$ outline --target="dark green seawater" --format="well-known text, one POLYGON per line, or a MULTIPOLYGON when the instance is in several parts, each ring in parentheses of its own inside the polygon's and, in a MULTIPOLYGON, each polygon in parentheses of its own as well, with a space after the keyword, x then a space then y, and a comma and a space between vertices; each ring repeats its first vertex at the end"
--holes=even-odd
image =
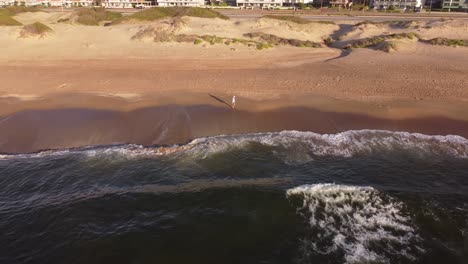
POLYGON ((429 136, 417 134, 365 130, 326 135, 303 132, 287 132, 226 136, 198 139, 186 145, 168 149, 143 147, 134 145, 97 147, 16 155, 0 155, 0 263, 88 263, 383 263, 468 263, 468 140, 457 136, 429 136))

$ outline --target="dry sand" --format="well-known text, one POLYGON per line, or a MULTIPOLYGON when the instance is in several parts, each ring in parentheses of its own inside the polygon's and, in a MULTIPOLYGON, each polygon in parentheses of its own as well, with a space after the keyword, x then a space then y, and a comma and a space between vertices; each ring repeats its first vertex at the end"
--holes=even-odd
MULTIPOLYGON (((217 134, 289 129, 313 130, 323 132, 336 132, 344 129, 375 128, 396 129, 441 134, 453 133, 464 135, 468 118, 468 48, 432 46, 409 40, 400 40, 397 51, 390 53, 369 49, 356 49, 346 56, 338 49, 326 47, 316 48, 277 47, 261 50, 240 44, 195 45, 188 43, 155 43, 149 39, 137 41, 130 38, 147 27, 162 27, 161 22, 149 23, 132 23, 106 27, 73 25, 55 22, 68 15, 57 13, 24 13, 15 18, 25 24, 40 21, 51 27, 54 33, 46 38, 18 39, 22 27, 0 27, 0 117, 0 130, 7 131, 0 134, 0 151, 24 152, 48 148, 58 148, 93 144, 138 142, 144 144, 179 143, 194 137, 217 134), (64 109, 88 109, 120 111, 114 115, 167 105, 221 107, 226 106, 208 95, 212 94, 229 103, 231 95, 237 95, 239 109, 243 114, 230 129, 214 129, 211 121, 218 124, 222 118, 207 118, 203 125, 173 140, 157 140, 158 132, 144 136, 127 136, 109 136, 95 137, 91 128, 102 126, 92 122, 82 123, 84 134, 78 138, 73 131, 59 143, 54 144, 33 132, 42 127, 38 123, 27 129, 21 125, 11 125, 12 117, 25 110, 64 109), (304 117, 304 112, 316 117, 318 113, 351 114, 374 121, 358 122, 358 126, 351 125, 341 117, 333 121, 348 124, 335 126, 305 125, 300 123, 315 121, 304 117), (28 130, 28 140, 21 140, 16 137, 17 130, 28 130), (430 129, 434 122, 447 122, 444 129, 430 129), (263 117, 275 120, 255 126, 263 117), (302 114, 287 109, 303 109, 302 114), (23 142, 24 146, 17 148, 18 142, 23 142)), ((436 22, 414 22, 402 27, 387 25, 332 25, 315 23, 308 25, 299 25, 288 22, 267 19, 251 20, 231 20, 184 18, 183 23, 173 30, 174 34, 214 35, 240 39, 245 32, 264 32, 282 37, 319 42, 329 36, 336 36, 337 32, 348 33, 340 39, 345 42, 366 37, 392 33, 415 32, 426 38, 443 37, 468 39, 468 23, 456 19, 436 22)), ((128 118, 118 118, 111 122, 131 123, 128 118)), ((57 128, 44 119, 44 126, 57 128)), ((218 109, 202 113, 212 116, 218 109)), ((106 130, 102 128, 99 135, 104 135, 106 130)), ((13 119, 15 124, 29 121, 20 121, 13 119)), ((178 124, 173 129, 183 130, 178 124)), ((113 129, 119 126, 109 125, 113 129)))

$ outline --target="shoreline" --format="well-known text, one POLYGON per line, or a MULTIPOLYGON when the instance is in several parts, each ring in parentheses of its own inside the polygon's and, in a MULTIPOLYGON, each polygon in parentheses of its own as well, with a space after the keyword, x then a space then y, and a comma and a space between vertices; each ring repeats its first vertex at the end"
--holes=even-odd
POLYGON ((468 121, 456 120, 438 116, 394 120, 372 117, 367 115, 342 112, 327 112, 305 107, 290 107, 264 111, 232 110, 226 107, 209 105, 168 105, 164 106, 142 108, 126 112, 77 108, 22 111, 0 119, 0 153, 11 154, 31 153, 43 150, 54 150, 103 145, 137 144, 145 146, 183 144, 197 138, 224 135, 269 132, 277 132, 287 130, 308 131, 321 134, 333 134, 353 130, 385 130, 399 132, 419 133, 429 135, 456 135, 468 138, 468 121))
POLYGON ((91 145, 133 143, 146 145, 159 144, 180 144, 194 138, 216 135, 291 130, 333 133, 357 129, 374 129, 397 130, 430 134, 455 134, 468 137, 468 93, 466 75, 468 64, 468 48, 431 45, 412 38, 399 38, 417 34, 423 39, 445 38, 451 41, 466 37, 468 26, 464 20, 417 21, 374 23, 298 23, 268 18, 237 20, 228 20, 187 17, 176 20, 136 21, 104 27, 79 25, 74 22, 76 13, 21 13, 14 18, 26 25, 40 20, 54 32, 42 37, 20 38, 22 26, 0 27, 0 80, 0 152, 30 152, 43 149, 76 147, 91 145), (256 32, 276 37, 270 40, 254 39, 263 43, 260 47, 244 41, 247 36, 256 32), (376 41, 381 36, 395 36, 371 46, 360 46, 361 40, 376 41), (198 42, 177 42, 175 35, 198 36, 198 42), (238 111, 232 111, 229 107, 233 95, 237 97, 238 111), (169 42, 157 38, 160 34, 173 36, 169 42), (358 46, 344 52, 341 48, 353 43, 358 46), (304 42, 319 44, 316 48, 304 46, 304 42), (64 19, 72 19, 71 23, 58 23, 64 19), (223 100, 225 104, 213 98, 210 94, 223 100), (204 34, 217 37, 203 38, 204 34), (265 50, 263 44, 272 45, 265 50), (386 52, 382 45, 390 47, 386 52))

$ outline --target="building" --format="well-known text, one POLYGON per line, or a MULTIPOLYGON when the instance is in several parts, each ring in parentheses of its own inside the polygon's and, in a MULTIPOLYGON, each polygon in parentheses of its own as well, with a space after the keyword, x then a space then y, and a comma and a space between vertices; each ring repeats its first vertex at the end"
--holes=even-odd
POLYGON ((258 7, 262 8, 275 7, 279 7, 283 6, 283 0, 237 0, 236 3, 237 6, 242 7, 258 7))
POLYGON ((352 6, 352 1, 348 0, 331 0, 329 3, 330 6, 337 7, 341 7, 346 8, 350 6, 351 4, 352 6))
MULTIPOLYGON (((330 0, 307 0, 305 4, 311 5, 316 8, 326 7, 330 6, 331 3, 330 0)), ((336 0, 338 1, 340 0, 336 0)))
POLYGON ((415 8, 419 8, 423 6, 423 0, 373 0, 375 1, 371 1, 370 6, 375 8, 376 9, 393 9, 408 10, 412 10, 415 8))
POLYGON ((154 6, 154 2, 145 0, 102 0, 101 2, 101 6, 105 8, 134 8, 138 6, 154 6))
MULTIPOLYGON (((313 0, 283 0, 283 5, 286 6, 294 6, 300 4, 311 4, 315 1, 313 0)), ((317 1, 319 0, 314 0, 317 1)))
POLYGON ((47 2, 48 6, 53 7, 64 7, 64 1, 62 0, 50 0, 48 1, 47 2))
POLYGON ((94 5, 94 0, 71 0, 67 1, 63 1, 66 3, 66 6, 73 7, 89 7, 94 5))
POLYGON ((204 6, 205 4, 205 0, 157 0, 157 5, 160 6, 188 6, 193 7, 204 6))
POLYGON ((442 9, 448 10, 449 12, 453 10, 454 9, 461 9, 464 4, 464 0, 443 0, 442 3, 442 9))
POLYGON ((1 7, 8 6, 13 6, 15 2, 14 0, 0 0, 0 5, 1 7))

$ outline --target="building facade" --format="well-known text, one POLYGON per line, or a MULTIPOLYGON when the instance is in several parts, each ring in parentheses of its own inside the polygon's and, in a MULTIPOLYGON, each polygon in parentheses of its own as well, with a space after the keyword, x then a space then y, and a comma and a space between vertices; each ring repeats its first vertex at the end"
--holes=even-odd
POLYGON ((205 0, 157 0, 157 5, 160 6, 184 6, 195 7, 204 6, 205 4, 205 0))
POLYGON ((154 6, 154 2, 150 1, 142 0, 102 0, 101 2, 101 6, 105 8, 133 8, 141 6, 154 6))
POLYGON ((415 8, 419 8, 423 6, 423 0, 396 0, 398 1, 392 0, 375 0, 370 3, 370 6, 380 10, 381 9, 397 9, 402 10, 409 9, 411 10, 415 8))
POLYGON ((350 6, 351 4, 352 6, 352 1, 348 0, 333 0, 329 2, 329 5, 335 7, 341 7, 345 8, 350 6))
POLYGON ((464 3, 464 1, 462 0, 443 0, 442 3, 442 9, 448 10, 449 12, 453 10, 454 9, 458 9, 463 7, 464 3))
POLYGON ((12 0, 0 0, 0 5, 1 7, 6 6, 10 6, 14 5, 14 2, 16 1, 12 0))
POLYGON ((237 6, 242 7, 258 7, 262 8, 275 7, 279 7, 283 6, 283 0, 237 0, 236 3, 237 6))

